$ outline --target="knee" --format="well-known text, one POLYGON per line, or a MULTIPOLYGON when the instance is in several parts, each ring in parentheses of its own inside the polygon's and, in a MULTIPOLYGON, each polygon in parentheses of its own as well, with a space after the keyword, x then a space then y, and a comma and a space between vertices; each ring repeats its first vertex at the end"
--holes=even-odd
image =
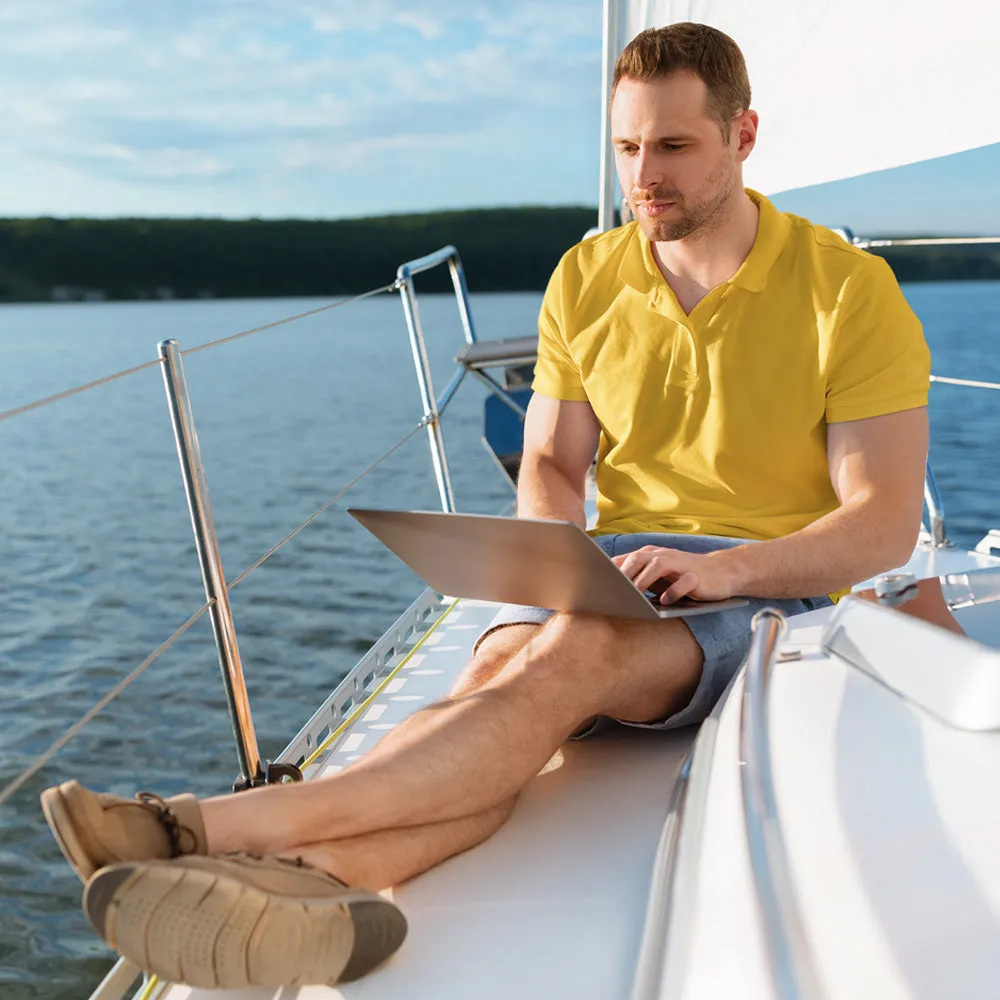
POLYGON ((482 638, 471 660, 463 670, 451 691, 452 696, 466 694, 479 689, 493 679, 541 630, 541 626, 525 624, 512 624, 497 629, 482 638))
POLYGON ((461 672, 450 692, 451 697, 467 694, 479 689, 495 677, 506 664, 507 658, 495 655, 485 655, 477 653, 461 672))
POLYGON ((619 620, 600 616, 569 613, 560 613, 553 617, 546 626, 529 665, 530 672, 537 677, 549 671, 564 678, 567 674, 567 665, 573 665, 570 674, 576 683, 587 684, 588 668, 593 668, 595 676, 606 677, 610 665, 614 663, 620 646, 622 626, 619 620))
POLYGON ((547 625, 544 634, 546 645, 563 653, 574 651, 584 655, 588 659, 601 659, 612 653, 622 637, 622 622, 618 619, 596 615, 569 613, 559 613, 553 617, 547 625))

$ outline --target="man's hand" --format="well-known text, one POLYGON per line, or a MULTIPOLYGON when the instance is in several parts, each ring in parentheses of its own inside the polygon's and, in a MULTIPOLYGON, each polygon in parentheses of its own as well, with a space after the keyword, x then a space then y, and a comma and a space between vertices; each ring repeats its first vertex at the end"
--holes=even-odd
POLYGON ((660 593, 660 603, 669 604, 683 597, 706 601, 723 600, 736 595, 738 591, 737 579, 730 554, 738 549, 725 549, 703 554, 698 554, 657 546, 646 546, 631 553, 613 557, 612 561, 626 574, 639 589, 660 593))

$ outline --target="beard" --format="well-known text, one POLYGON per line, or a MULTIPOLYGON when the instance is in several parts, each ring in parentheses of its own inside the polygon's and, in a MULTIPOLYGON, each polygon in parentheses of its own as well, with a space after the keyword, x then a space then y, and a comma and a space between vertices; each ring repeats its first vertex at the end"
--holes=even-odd
POLYGON ((736 191, 742 191, 738 172, 733 165, 726 163, 706 180, 700 189, 692 195, 686 196, 677 190, 659 187, 640 191, 633 191, 627 200, 642 232, 652 242, 671 242, 687 238, 695 234, 708 232, 724 217, 726 206, 736 191), (671 219, 649 218, 636 209, 644 203, 651 201, 668 201, 674 203, 677 214, 671 219))

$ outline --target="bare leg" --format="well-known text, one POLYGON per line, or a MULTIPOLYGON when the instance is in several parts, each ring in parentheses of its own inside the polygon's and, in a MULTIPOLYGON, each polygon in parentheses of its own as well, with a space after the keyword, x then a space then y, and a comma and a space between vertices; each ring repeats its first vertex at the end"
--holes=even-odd
POLYGON ((399 884, 431 868, 452 856, 470 849, 488 838, 503 825, 512 813, 516 800, 513 798, 482 813, 440 823, 378 831, 356 837, 307 845, 284 853, 300 857, 308 863, 325 870, 351 885, 376 891, 399 884))
MULTIPOLYGON (((437 823, 383 830, 348 838, 304 845, 289 852, 353 885, 376 891, 399 884, 433 867, 449 857, 475 846, 495 833, 508 819, 516 803, 516 796, 482 813, 437 823)), ((453 686, 450 697, 454 698, 470 693, 489 681, 533 638, 541 631, 541 625, 510 625, 492 633, 479 644, 477 653, 453 686)), ((370 752, 372 756, 392 751, 392 732, 370 752)))
POLYGON ((688 629, 680 620, 650 623, 559 614, 483 686, 414 714, 392 734, 392 744, 336 775, 299 785, 260 789, 202 803, 210 851, 253 850, 269 854, 311 843, 349 838, 380 830, 435 823, 483 812, 515 796, 581 722, 601 713, 636 721, 659 718, 682 706, 690 698, 700 673, 701 651, 688 629))
MULTIPOLYGON (((460 674, 450 692, 447 700, 453 700, 479 689, 495 677, 507 664, 516 655, 533 639, 541 633, 543 625, 515 624, 502 627, 489 634, 479 644, 476 653, 460 674)), ((394 753, 401 732, 405 741, 407 728, 412 724, 412 719, 407 719, 398 727, 386 734, 366 756, 366 760, 375 760, 388 753, 394 753)))
POLYGON ((523 624, 513 624, 498 628, 484 637, 479 643, 475 655, 457 679, 450 693, 451 698, 460 697, 482 687, 490 681, 520 652, 543 631, 543 625, 523 624))

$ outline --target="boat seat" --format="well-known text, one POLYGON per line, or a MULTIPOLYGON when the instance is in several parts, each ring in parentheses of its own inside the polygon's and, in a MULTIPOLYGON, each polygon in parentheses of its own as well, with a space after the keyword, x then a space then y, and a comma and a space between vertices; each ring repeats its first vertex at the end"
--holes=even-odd
POLYGON ((533 364, 537 356, 538 336, 528 336, 526 337, 488 340, 467 345, 455 356, 454 361, 469 370, 476 370, 489 367, 528 364, 533 364))

